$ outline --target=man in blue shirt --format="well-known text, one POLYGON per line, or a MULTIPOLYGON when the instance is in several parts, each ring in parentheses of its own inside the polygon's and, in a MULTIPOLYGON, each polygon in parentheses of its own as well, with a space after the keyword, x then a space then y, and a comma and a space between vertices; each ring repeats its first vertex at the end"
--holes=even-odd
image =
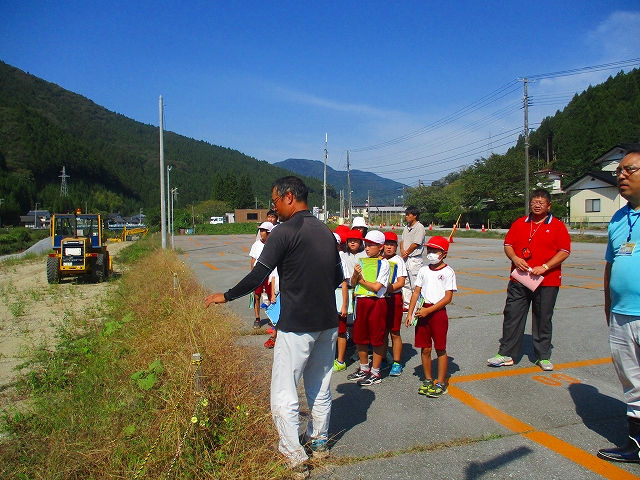
POLYGON ((637 224, 640 214, 640 150, 628 152, 615 171, 620 195, 629 202, 614 214, 608 228, 608 241, 604 276, 605 316, 609 329, 610 345, 613 363, 623 388, 627 411, 629 439, 624 447, 598 450, 598 457, 612 461, 640 463, 640 345, 638 341, 640 337, 640 285, 637 274, 640 269, 640 224, 637 224))

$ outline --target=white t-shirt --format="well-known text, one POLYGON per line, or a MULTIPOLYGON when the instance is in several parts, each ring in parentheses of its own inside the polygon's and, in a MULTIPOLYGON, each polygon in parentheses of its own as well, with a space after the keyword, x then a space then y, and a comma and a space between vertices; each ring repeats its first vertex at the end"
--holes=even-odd
POLYGON ((249 254, 250 257, 255 259, 257 260, 260 256, 264 248, 264 244, 259 240, 255 242, 254 243, 251 248, 249 254))
MULTIPOLYGON (((397 266, 397 273, 394 282, 401 277, 407 277, 408 275, 405 262, 400 256, 396 254, 396 255, 387 260, 391 263, 395 263, 397 266)), ((402 292, 402 287, 394 292, 388 292, 391 293, 402 292)))
POLYGON ((357 256, 348 252, 344 252, 342 256, 344 273, 346 279, 347 277, 349 285, 351 288, 350 280, 353 275, 355 266, 358 262, 357 256))
POLYGON ((416 286, 422 288, 420 293, 426 303, 435 304, 445 296, 445 292, 449 290, 454 292, 457 291, 456 275, 453 269, 447 265, 438 270, 431 270, 428 264, 419 269, 416 279, 416 286))

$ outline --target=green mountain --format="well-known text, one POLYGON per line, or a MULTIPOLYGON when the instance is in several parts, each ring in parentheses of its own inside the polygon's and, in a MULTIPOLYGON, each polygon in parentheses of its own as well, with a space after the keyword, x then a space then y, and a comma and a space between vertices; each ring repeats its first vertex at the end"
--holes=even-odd
MULTIPOLYGON (((17 224, 20 216, 37 205, 53 212, 72 211, 77 208, 87 208, 92 211, 134 213, 143 207, 149 218, 157 218, 159 214, 159 134, 157 126, 147 125, 110 111, 81 96, 0 61, 0 200, 0 214, 4 224, 17 224), (64 166, 68 176, 68 196, 61 196, 61 171, 64 166)), ((214 182, 236 185, 230 199, 235 207, 254 206, 256 196, 260 206, 267 206, 270 201, 270 186, 272 181, 291 172, 256 159, 235 150, 214 145, 170 132, 164 132, 165 165, 173 165, 170 176, 172 187, 179 187, 178 204, 185 205, 210 199, 221 200, 214 182)), ((322 205, 322 183, 316 179, 304 178, 310 190, 310 204, 322 205)), ((333 209, 339 204, 334 188, 328 188, 328 198, 333 209)))
MULTIPOLYGON (((352 200, 354 204, 364 203, 369 196, 372 205, 393 205, 395 201, 403 203, 397 198, 402 195, 403 184, 384 178, 372 173, 359 170, 351 170, 350 174, 351 178, 352 200)), ((275 165, 305 176, 323 180, 324 174, 324 162, 316 160, 300 159, 290 159, 275 163, 275 165)), ((327 182, 337 190, 344 190, 345 200, 348 196, 347 171, 338 171, 327 165, 327 182)))

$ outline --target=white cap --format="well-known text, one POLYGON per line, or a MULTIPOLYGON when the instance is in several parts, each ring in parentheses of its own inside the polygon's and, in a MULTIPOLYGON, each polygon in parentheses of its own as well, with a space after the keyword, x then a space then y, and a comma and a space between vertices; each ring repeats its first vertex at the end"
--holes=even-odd
POLYGON ((374 243, 381 245, 385 244, 385 237, 384 235, 381 231, 375 230, 368 232, 365 237, 365 242, 369 242, 374 243))
POLYGON ((352 224, 352 228, 359 227, 361 227, 368 228, 368 227, 365 221, 364 217, 354 217, 352 224))
POLYGON ((259 227, 258 226, 259 231, 261 229, 268 231, 266 232, 271 232, 274 226, 271 222, 266 221, 266 222, 261 223, 259 227))
POLYGON ((338 244, 342 243, 341 242, 341 238, 339 234, 335 233, 333 233, 334 236, 338 244))

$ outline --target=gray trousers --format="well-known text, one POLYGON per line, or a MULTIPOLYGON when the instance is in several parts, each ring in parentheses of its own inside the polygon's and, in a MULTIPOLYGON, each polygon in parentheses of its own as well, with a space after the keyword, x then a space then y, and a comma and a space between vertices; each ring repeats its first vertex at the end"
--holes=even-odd
POLYGON ((627 416, 636 418, 640 418, 640 317, 611 313, 610 319, 609 338, 613 364, 623 388, 624 398, 627 405, 627 416))
POLYGON ((532 334, 534 353, 538 360, 548 360, 551 354, 552 318, 559 287, 548 286, 550 287, 540 286, 533 292, 523 285, 511 280, 507 289, 507 297, 504 311, 503 334, 500 340, 499 354, 516 358, 520 353, 523 338, 530 305, 532 312, 532 334))

